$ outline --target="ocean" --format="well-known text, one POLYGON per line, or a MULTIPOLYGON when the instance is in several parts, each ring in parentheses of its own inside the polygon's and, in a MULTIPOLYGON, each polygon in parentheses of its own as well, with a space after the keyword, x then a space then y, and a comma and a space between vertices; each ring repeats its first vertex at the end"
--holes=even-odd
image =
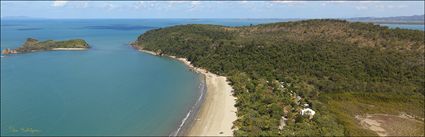
POLYGON ((425 25, 415 24, 380 24, 384 26, 388 26, 390 28, 394 28, 407 29, 416 30, 420 30, 425 31, 425 25))
MULTIPOLYGON (((238 26, 283 21, 278 19, 90 19, 35 19, 31 20, 1 20, 1 49, 19 47, 29 37, 41 40, 63 40, 79 38, 85 39, 92 48, 86 51, 59 51, 39 52, 6 56, 1 58, 1 135, 21 135, 82 136, 107 135, 124 136, 147 135, 169 135, 174 134, 201 95, 202 81, 197 74, 191 71, 182 63, 165 57, 157 57, 134 50, 127 44, 133 41, 141 34, 152 29, 182 24, 214 24, 232 26, 238 26)), ((398 27, 414 29, 424 27, 402 25, 398 27)))

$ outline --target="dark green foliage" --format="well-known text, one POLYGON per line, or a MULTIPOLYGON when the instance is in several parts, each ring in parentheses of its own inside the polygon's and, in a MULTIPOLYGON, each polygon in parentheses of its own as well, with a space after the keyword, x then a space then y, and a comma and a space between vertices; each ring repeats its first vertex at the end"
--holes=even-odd
POLYGON ((51 50, 55 48, 89 48, 89 46, 87 42, 81 39, 75 39, 71 40, 61 41, 48 40, 40 42, 37 40, 32 38, 28 38, 26 42, 20 47, 16 49, 17 52, 22 53, 36 51, 51 50))
MULTIPOLYGON (((139 48, 187 58, 196 66, 205 68, 214 73, 228 76, 234 89, 234 93, 237 98, 238 119, 235 123, 235 135, 246 136, 266 136, 287 135, 308 136, 331 135, 337 136, 346 135, 373 135, 373 133, 360 128, 353 121, 353 113, 365 113, 370 111, 363 109, 356 111, 345 111, 330 100, 334 100, 336 94, 348 97, 351 100, 373 98, 388 102, 399 101, 414 97, 419 99, 411 100, 413 106, 421 109, 422 113, 411 112, 419 116, 423 116, 423 101, 425 92, 424 47, 424 31, 393 29, 365 23, 351 23, 339 20, 308 20, 295 22, 277 23, 240 27, 230 27, 210 25, 185 25, 153 30, 147 32, 139 37, 135 43, 139 48), (302 97, 301 104, 306 103, 310 104, 317 113, 312 120, 299 115, 300 105, 297 104, 291 90, 302 97), (278 129, 279 121, 282 116, 288 116, 287 126, 282 130, 278 129), (391 96, 380 96, 385 93, 391 96)), ((368 101, 370 105, 378 102, 368 101)))

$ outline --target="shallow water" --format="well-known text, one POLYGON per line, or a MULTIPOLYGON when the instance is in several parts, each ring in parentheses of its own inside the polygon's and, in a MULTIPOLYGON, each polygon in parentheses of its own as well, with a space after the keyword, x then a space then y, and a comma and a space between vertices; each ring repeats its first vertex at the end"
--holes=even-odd
POLYGON ((27 36, 42 39, 59 39, 84 38, 93 48, 87 51, 62 51, 42 52, 9 56, 1 58, 1 130, 2 135, 26 135, 30 134, 41 135, 166 135, 173 130, 199 95, 198 87, 199 83, 197 74, 192 73, 181 63, 164 58, 160 58, 138 52, 125 44, 136 38, 138 34, 145 30, 131 31, 109 30, 94 30, 82 28, 72 29, 86 24, 77 22, 71 25, 66 22, 50 22, 46 24, 30 24, 44 29, 22 32, 16 32, 20 30, 6 29, 2 31, 2 48, 16 46, 24 42, 27 36), (26 130, 31 128, 34 133, 26 130))

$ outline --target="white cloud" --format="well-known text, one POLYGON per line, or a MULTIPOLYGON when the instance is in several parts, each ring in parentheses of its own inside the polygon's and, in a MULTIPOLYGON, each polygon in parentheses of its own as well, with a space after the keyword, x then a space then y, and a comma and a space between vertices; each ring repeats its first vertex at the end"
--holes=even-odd
POLYGON ((193 1, 191 2, 192 8, 199 6, 197 5, 200 5, 200 1, 193 1))
POLYGON ((80 8, 87 8, 88 7, 88 3, 89 2, 85 1, 80 3, 75 7, 80 8))
POLYGON ((380 3, 382 1, 357 1, 360 3, 380 3))
POLYGON ((377 5, 374 7, 381 9, 397 9, 406 8, 409 6, 403 5, 377 5))
POLYGON ((164 5, 165 5, 169 8, 170 8, 174 7, 179 6, 185 3, 189 3, 186 1, 167 1, 166 5, 165 3, 164 5))
POLYGON ((109 3, 104 6, 107 10, 113 10, 117 8, 117 6, 111 3, 109 3))
POLYGON ((356 6, 355 8, 358 10, 367 10, 369 8, 366 6, 356 6))
POLYGON ((409 6, 402 4, 400 6, 400 4, 392 2, 388 2, 370 1, 361 1, 354 4, 355 9, 360 10, 378 9, 382 10, 397 9, 407 8, 409 6))
POLYGON ((145 1, 140 1, 136 3, 133 5, 133 8, 138 9, 143 9, 145 6, 145 1))
POLYGON ((293 6, 293 5, 302 4, 306 2, 304 1, 272 1, 273 3, 282 4, 293 6))
POLYGON ((65 6, 68 2, 69 1, 53 1, 53 2, 52 6, 55 7, 61 7, 65 6))
POLYGON ((89 2, 87 1, 71 1, 65 6, 70 7, 80 9, 88 8, 89 6, 89 2))
POLYGON ((200 6, 201 2, 200 4, 200 1, 192 1, 190 4, 189 12, 190 11, 197 9, 196 8, 200 6))
POLYGON ((279 6, 293 6, 300 5, 305 3, 305 1, 271 1, 270 2, 269 1, 267 5, 268 7, 279 6))
POLYGON ((327 1, 322 3, 321 2, 321 6, 340 5, 348 5, 351 7, 352 7, 357 10, 371 10, 378 9, 383 10, 394 9, 398 9, 407 8, 408 6, 403 4, 399 5, 398 2, 379 1, 327 1))
POLYGON ((163 1, 140 1, 136 3, 131 6, 132 7, 135 9, 150 10, 167 10, 167 8, 170 8, 174 6, 176 2, 177 3, 179 3, 180 2, 172 1, 167 2, 163 1))

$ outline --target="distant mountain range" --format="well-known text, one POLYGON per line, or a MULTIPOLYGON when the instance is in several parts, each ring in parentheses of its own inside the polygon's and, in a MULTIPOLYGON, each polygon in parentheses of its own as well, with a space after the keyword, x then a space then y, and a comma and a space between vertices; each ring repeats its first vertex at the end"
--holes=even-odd
POLYGON ((424 24, 424 15, 415 15, 411 16, 403 16, 385 17, 365 17, 349 18, 345 20, 352 21, 365 22, 382 23, 387 23, 392 24, 390 23, 399 24, 424 24))

